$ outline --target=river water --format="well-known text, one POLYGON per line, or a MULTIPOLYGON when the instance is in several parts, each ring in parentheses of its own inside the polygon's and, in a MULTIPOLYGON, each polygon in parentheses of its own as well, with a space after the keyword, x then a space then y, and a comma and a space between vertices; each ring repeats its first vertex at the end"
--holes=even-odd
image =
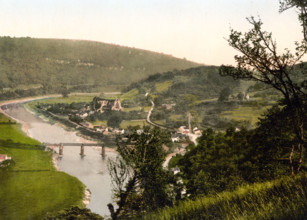
MULTIPOLYGON (((104 159, 100 154, 101 152, 101 148, 89 147, 85 147, 85 157, 81 158, 80 155, 80 147, 72 146, 65 146, 64 149, 62 158, 58 158, 58 169, 76 177, 86 185, 91 192, 91 198, 88 207, 91 211, 99 214, 103 216, 110 215, 106 204, 112 202, 111 196, 112 196, 111 178, 108 172, 107 161, 109 158, 113 159, 117 156, 115 152, 106 151, 106 155, 104 159)), ((65 130, 57 124, 52 125, 42 119, 35 116, 26 109, 20 104, 10 104, 7 109, 4 110, 7 114, 13 118, 26 124, 28 128, 28 135, 33 138, 41 142, 58 143, 78 143, 85 142, 74 132, 65 130)), ((56 149, 57 153, 58 149, 56 149)))

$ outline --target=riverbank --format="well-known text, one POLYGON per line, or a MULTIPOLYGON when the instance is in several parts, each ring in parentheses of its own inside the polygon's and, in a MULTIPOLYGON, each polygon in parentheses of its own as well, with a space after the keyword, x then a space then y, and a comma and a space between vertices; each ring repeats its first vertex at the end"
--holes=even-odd
MULTIPOLYGON (((61 97, 61 95, 55 94, 54 95, 42 96, 34 97, 30 97, 12 100, 8 100, 6 101, 0 102, 0 113, 1 113, 14 120, 18 123, 21 124, 21 128, 24 133, 28 136, 32 138, 33 138, 29 132, 29 129, 31 129, 31 125, 30 124, 26 122, 13 117, 5 112, 1 107, 5 105, 12 104, 20 104, 24 103, 43 99, 47 99, 61 97)), ((48 123, 50 123, 49 119, 45 117, 41 117, 41 115, 39 115, 32 109, 27 106, 25 109, 37 117, 48 123)), ((97 143, 97 142, 90 139, 90 137, 86 137, 76 132, 76 136, 77 134, 80 138, 80 141, 86 143, 97 143)), ((107 147, 105 147, 105 151, 108 152, 112 152, 112 153, 116 152, 116 149, 107 147)), ((66 126, 62 124, 57 122, 57 124, 66 130, 69 130, 66 126)), ((118 92, 114 92, 114 94, 119 94, 118 92)), ((57 167, 57 164, 55 164, 55 167, 57 167)))
MULTIPOLYGON (((76 131, 70 127, 69 127, 63 123, 55 119, 50 118, 42 113, 36 112, 35 109, 32 108, 27 105, 24 105, 24 108, 28 111, 30 112, 37 117, 48 123, 54 124, 52 123, 54 123, 66 130, 68 132, 74 132, 79 138, 79 140, 77 141, 84 143, 90 143, 97 144, 97 141, 93 139, 89 136, 84 135, 78 131, 76 131)), ((116 152, 116 148, 113 148, 105 146, 105 152, 110 152, 114 153, 116 152)), ((29 133, 27 129, 31 128, 30 127, 30 126, 25 125, 25 132, 29 133)))
POLYGON ((1 178, 0 179, 0 198, 1 196, 0 205, 1 219, 44 219, 46 212, 53 213, 72 206, 82 206, 83 194, 85 186, 76 178, 62 172, 57 171, 52 165, 51 152, 41 151, 41 144, 37 141, 25 135, 21 129, 21 125, 15 123, 7 116, 0 114, 0 154, 8 154, 16 164, 8 171, 0 171, 1 178))
POLYGON ((52 95, 44 96, 33 97, 21 98, 20 99, 8 100, 0 102, 0 113, 1 113, 10 118, 14 120, 18 123, 21 124, 22 131, 28 136, 31 137, 29 133, 29 129, 32 127, 27 123, 25 122, 13 117, 9 115, 4 111, 3 112, 2 106, 11 104, 15 104, 28 102, 36 100, 52 98, 60 97, 60 95, 56 94, 52 95))
MULTIPOLYGON (((80 147, 69 146, 65 146, 63 157, 59 158, 54 157, 54 163, 58 169, 68 174, 78 178, 81 182, 85 184, 89 190, 83 192, 83 202, 92 211, 103 216, 109 216, 109 211, 106 205, 112 201, 112 189, 111 178, 108 171, 107 163, 108 159, 116 158, 117 154, 114 149, 108 148, 105 149, 106 156, 101 158, 101 147, 99 150, 92 147, 85 147, 85 157, 80 157, 80 147), (91 192, 91 196, 89 201, 89 192, 91 192)), ((7 113, 20 121, 30 125, 31 126, 25 127, 24 133, 28 133, 32 137, 41 142, 56 143, 81 143, 88 142, 93 143, 93 141, 84 138, 76 135, 76 132, 71 130, 65 130, 62 125, 54 122, 50 124, 48 120, 35 117, 33 113, 24 108, 25 105, 17 105, 15 106, 10 106, 10 109, 6 109, 7 113)), ((71 97, 67 98, 60 98, 60 100, 65 102, 69 101, 73 101, 77 98, 71 97)), ((16 100, 10 102, 8 103, 16 103, 16 100)), ((54 100, 50 99, 50 103, 54 100)), ((55 151, 59 151, 56 147, 55 151)), ((2 103, 2 105, 6 104, 7 103, 2 103)), ((17 100, 22 102, 23 100, 17 100)))
MULTIPOLYGON (((21 125, 21 129, 28 137, 33 138, 28 130, 32 128, 31 127, 30 123, 15 118, 3 111, 1 107, 5 105, 14 104, 19 104, 36 100, 60 97, 60 95, 51 95, 49 96, 43 96, 31 98, 18 99, 5 101, 0 103, 0 113, 1 113, 17 122, 17 123, 21 125)), ((84 198, 82 202, 85 207, 87 207, 90 202, 91 193, 89 189, 85 187, 84 194, 84 198)), ((58 159, 59 155, 57 153, 53 152, 52 153, 52 163, 54 167, 57 171, 61 171, 59 168, 58 163, 58 159)), ((94 143, 91 141, 80 137, 82 142, 89 143, 94 143)), ((35 112, 34 112, 27 108, 28 111, 35 115, 35 112)), ((40 117, 41 119, 46 121, 45 119, 40 117)))

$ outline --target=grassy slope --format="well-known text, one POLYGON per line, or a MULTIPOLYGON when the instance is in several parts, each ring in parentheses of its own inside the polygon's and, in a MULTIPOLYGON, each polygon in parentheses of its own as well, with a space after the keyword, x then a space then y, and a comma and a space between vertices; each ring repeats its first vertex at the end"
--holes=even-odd
POLYGON ((118 90, 121 88, 155 73, 169 71, 175 69, 184 69, 200 65, 183 59, 180 59, 167 55, 144 50, 103 43, 87 41, 48 39, 16 38, 0 37, 0 90, 2 87, 13 91, 17 89, 38 88, 44 86, 45 92, 54 88, 63 86, 77 90, 76 86, 94 86, 105 90, 118 90))
POLYGON ((255 107, 247 106, 239 106, 239 107, 232 110, 223 111, 220 115, 221 118, 226 119, 234 120, 239 121, 250 121, 251 123, 254 127, 259 120, 259 117, 270 107, 272 107, 270 105, 266 105, 266 106, 255 107))
POLYGON ((8 118, 0 114, 0 154, 7 154, 12 157, 16 164, 12 171, 6 172, 1 172, 0 185, 0 207, 1 219, 42 219, 46 212, 58 211, 73 205, 82 205, 84 186, 77 178, 72 177, 65 173, 56 171, 52 164, 51 157, 51 153, 40 150, 40 143, 24 135, 21 130, 19 124, 8 124, 8 118))
POLYGON ((241 187, 234 191, 220 193, 215 196, 203 197, 196 199, 196 201, 185 201, 172 208, 167 208, 152 214, 143 217, 143 219, 211 219, 305 219, 307 212, 307 178, 306 174, 302 173, 294 178, 288 177, 284 177, 280 179, 268 182, 260 183, 241 187))

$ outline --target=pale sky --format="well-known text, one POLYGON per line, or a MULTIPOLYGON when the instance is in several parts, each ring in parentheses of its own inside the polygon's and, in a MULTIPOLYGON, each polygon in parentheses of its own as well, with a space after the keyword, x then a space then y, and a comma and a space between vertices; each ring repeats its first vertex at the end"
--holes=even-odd
POLYGON ((251 16, 260 17, 264 23, 264 28, 272 33, 280 48, 294 48, 294 41, 302 39, 301 28, 294 10, 290 10, 281 14, 278 12, 279 6, 279 0, 0 0, 0 36, 46 38, 77 39, 90 40, 144 49, 167 54, 205 64, 217 65, 224 64, 234 64, 234 55, 239 54, 230 47, 225 39, 229 35, 231 27, 237 30, 245 31, 251 28, 245 18, 251 16))

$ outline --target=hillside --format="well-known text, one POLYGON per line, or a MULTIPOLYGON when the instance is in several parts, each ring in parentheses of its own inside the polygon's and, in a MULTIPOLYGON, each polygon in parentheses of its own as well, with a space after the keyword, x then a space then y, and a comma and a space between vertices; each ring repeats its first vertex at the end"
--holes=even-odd
POLYGON ((233 191, 226 191, 210 196, 200 197, 195 200, 188 200, 181 202, 176 206, 172 207, 167 207, 156 212, 143 216, 142 219, 161 219, 165 220, 172 219, 306 219, 306 210, 307 206, 306 199, 306 174, 302 174, 293 178, 285 176, 277 180, 237 187, 239 188, 233 191))
POLYGON ((230 77, 221 77, 218 73, 218 66, 202 66, 200 67, 191 68, 179 71, 180 70, 169 71, 162 74, 158 73, 151 76, 144 80, 142 80, 127 87, 125 91, 136 88, 142 93, 147 92, 154 94, 159 95, 163 94, 164 99, 168 97, 168 98, 181 96, 185 94, 192 94, 198 97, 199 100, 214 97, 218 97, 220 90, 226 87, 236 87, 240 85, 239 81, 235 81, 230 77))
POLYGON ((0 88, 2 99, 21 96, 58 92, 68 89, 70 91, 82 91, 119 90, 133 82, 145 78, 154 73, 169 71, 175 69, 184 69, 199 65, 198 64, 182 59, 175 58, 169 55, 142 50, 97 42, 70 40, 46 39, 20 38, 0 37, 0 88))
MULTIPOLYGON (((150 118, 158 124, 172 128, 177 128, 183 125, 187 125, 187 113, 190 112, 192 116, 192 126, 200 128, 213 128, 219 130, 223 130, 230 126, 245 126, 250 128, 255 126, 260 116, 281 98, 279 93, 266 85, 249 81, 235 80, 230 77, 223 77, 218 74, 218 67, 214 66, 203 66, 199 67, 195 67, 184 70, 176 70, 167 72, 162 74, 158 73, 150 76, 146 79, 132 84, 125 89, 121 99, 124 107, 142 106, 151 105, 149 100, 153 100, 155 104, 155 109, 150 118), (144 97, 147 92, 149 97, 144 97)), ((301 69, 306 67, 305 63, 301 66, 296 66, 296 68, 291 76, 296 84, 301 84, 305 78, 302 74, 301 69)))
POLYGON ((161 74, 157 74, 150 76, 146 79, 133 84, 126 88, 125 92, 121 97, 122 103, 124 107, 142 106, 151 105, 149 100, 153 100, 155 104, 155 108, 150 118, 157 123, 172 128, 177 128, 183 125, 187 125, 187 114, 189 111, 192 115, 192 126, 206 128, 204 127, 224 128, 228 126, 224 119, 219 118, 219 113, 224 110, 229 110, 234 108, 238 105, 231 100, 235 100, 238 93, 246 91, 250 84, 234 80, 230 77, 221 77, 218 73, 218 67, 214 66, 202 66, 179 71, 174 71, 161 74), (223 89, 229 89, 232 97, 228 102, 219 102, 218 99, 223 89), (144 97, 147 92, 149 97, 144 97), (222 121, 223 125, 217 125, 222 121))

